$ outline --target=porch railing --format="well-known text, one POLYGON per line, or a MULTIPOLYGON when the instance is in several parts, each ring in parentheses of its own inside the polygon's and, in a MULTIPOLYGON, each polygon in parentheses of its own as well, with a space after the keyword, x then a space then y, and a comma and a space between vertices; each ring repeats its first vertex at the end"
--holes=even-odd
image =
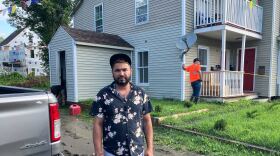
POLYGON ((262 33, 263 12, 263 8, 257 5, 252 5, 254 6, 250 7, 250 2, 247 0, 194 0, 195 9, 194 10, 194 27, 197 29, 203 27, 211 26, 221 24, 227 24, 235 26, 244 29, 254 31, 258 33, 262 33))
POLYGON ((223 92, 223 97, 226 97, 239 96, 243 95, 243 87, 241 87, 243 77, 243 73, 242 72, 234 71, 223 71, 225 72, 219 71, 213 71, 209 72, 203 72, 202 74, 202 78, 203 82, 202 83, 201 96, 214 97, 221 97, 221 92, 223 92), (222 76, 226 77, 224 78, 225 84, 224 82, 224 87, 222 87, 221 82, 223 80, 222 76))

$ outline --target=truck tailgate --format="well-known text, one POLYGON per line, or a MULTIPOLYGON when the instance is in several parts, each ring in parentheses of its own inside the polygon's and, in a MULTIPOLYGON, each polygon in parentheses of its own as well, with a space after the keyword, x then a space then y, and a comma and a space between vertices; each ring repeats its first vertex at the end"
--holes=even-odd
POLYGON ((27 93, 3 95, 0 96, 0 155, 11 156, 37 155, 44 156, 51 156, 50 133, 48 95, 43 92, 35 92, 33 93, 27 93))

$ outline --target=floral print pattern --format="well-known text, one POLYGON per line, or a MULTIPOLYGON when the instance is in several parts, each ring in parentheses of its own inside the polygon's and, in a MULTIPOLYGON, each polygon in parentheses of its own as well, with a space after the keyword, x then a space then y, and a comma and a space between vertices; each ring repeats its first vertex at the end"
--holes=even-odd
POLYGON ((137 156, 142 154, 144 150, 144 137, 143 116, 152 111, 152 106, 149 98, 142 88, 136 86, 131 83, 131 90, 129 94, 126 98, 121 97, 115 87, 115 83, 112 84, 104 88, 98 93, 92 106, 91 115, 95 117, 103 119, 103 141, 104 149, 108 152, 115 155, 120 156, 137 156))

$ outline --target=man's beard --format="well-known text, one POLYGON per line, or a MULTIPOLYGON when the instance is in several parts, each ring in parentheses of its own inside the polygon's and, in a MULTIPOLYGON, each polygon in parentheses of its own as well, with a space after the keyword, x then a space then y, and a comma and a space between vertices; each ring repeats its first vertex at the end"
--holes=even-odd
POLYGON ((115 78, 114 76, 114 80, 117 85, 122 86, 126 86, 130 81, 130 77, 126 78, 128 77, 123 77, 115 78))

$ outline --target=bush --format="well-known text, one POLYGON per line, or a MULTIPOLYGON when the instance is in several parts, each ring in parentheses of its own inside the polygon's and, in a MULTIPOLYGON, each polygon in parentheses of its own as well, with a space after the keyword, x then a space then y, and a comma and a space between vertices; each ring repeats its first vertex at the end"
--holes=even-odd
POLYGON ((184 103, 184 107, 189 108, 193 106, 193 103, 189 101, 185 101, 184 103))
POLYGON ((227 122, 223 119, 219 120, 218 119, 215 123, 214 128, 216 130, 223 130, 221 131, 225 130, 226 126, 227 126, 227 122))
POLYGON ((45 90, 50 88, 50 84, 49 79, 47 76, 36 76, 36 77, 31 76, 29 77, 23 82, 16 84, 16 86, 28 88, 32 88, 43 89, 45 90))
POLYGON ((157 105, 155 107, 155 112, 161 112, 162 110, 161 106, 157 105))
POLYGON ((246 112, 247 117, 250 118, 256 118, 254 117, 258 116, 257 110, 252 110, 254 111, 246 112))
POLYGON ((9 85, 14 86, 15 84, 23 82, 25 80, 24 76, 23 76, 20 74, 16 72, 13 72, 13 73, 6 75, 4 75, 0 76, 0 84, 3 85, 9 85))

